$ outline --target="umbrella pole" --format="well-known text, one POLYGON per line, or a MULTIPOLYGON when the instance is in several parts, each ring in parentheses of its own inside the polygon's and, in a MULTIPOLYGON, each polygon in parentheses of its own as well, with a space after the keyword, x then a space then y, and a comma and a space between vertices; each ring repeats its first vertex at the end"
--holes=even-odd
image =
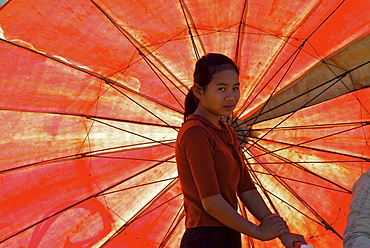
POLYGON ((314 246, 305 244, 300 242, 294 242, 294 248, 314 248, 314 246))

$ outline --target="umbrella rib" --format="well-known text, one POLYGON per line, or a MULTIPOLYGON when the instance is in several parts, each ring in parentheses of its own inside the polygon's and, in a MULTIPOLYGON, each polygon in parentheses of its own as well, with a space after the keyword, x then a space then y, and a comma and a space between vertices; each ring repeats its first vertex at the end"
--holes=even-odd
MULTIPOLYGON (((299 164, 319 164, 336 163, 350 163, 359 162, 363 162, 363 160, 358 161, 350 160, 329 160, 315 161, 317 160, 310 161, 304 160, 306 161, 291 161, 288 163, 299 164)), ((287 162, 268 162, 264 161, 263 163, 266 164, 276 165, 281 164, 287 164, 287 162)), ((248 163, 252 165, 255 164, 260 164, 257 162, 250 162, 248 163)), ((259 173, 264 173, 262 172, 261 172, 259 173)))
MULTIPOLYGON (((115 126, 102 121, 98 120, 95 119, 95 121, 101 124, 103 124, 107 126, 111 127, 124 132, 137 136, 151 141, 154 142, 164 145, 174 148, 174 146, 172 145, 170 145, 159 140, 156 140, 134 132, 121 128, 115 126)), ((178 131, 176 128, 175 131, 178 131)))
MULTIPOLYGON (((271 195, 278 199, 282 202, 286 204, 300 213, 304 216, 311 220, 319 225, 326 227, 323 224, 312 218, 298 209, 294 206, 289 203, 276 195, 263 186, 260 180, 258 180, 258 176, 255 173, 257 172, 252 169, 247 160, 247 162, 249 169, 250 172, 253 172, 253 177, 256 181, 257 184, 263 192, 265 196, 268 200, 271 206, 277 214, 279 212, 272 201, 271 197, 268 195, 271 195)), ((277 179, 278 176, 269 172, 269 175, 273 176, 279 183, 281 183, 280 180, 277 179)), ((292 193, 288 188, 287 189, 283 183, 283 187, 284 187, 291 193, 292 193)), ((313 212, 315 216, 316 216, 320 219, 315 213, 316 212, 313 212)), ((305 203, 303 201, 302 203, 307 207, 305 203)), ((300 202, 301 201, 300 198, 297 198, 300 202)), ((260 165, 264 167, 261 162, 260 165)), ((312 212, 310 208, 308 208, 311 212, 312 212)), ((293 194, 296 198, 297 197, 297 196, 293 194)), ((257 159, 256 159, 257 161, 259 160, 257 159)))
MULTIPOLYGON (((245 108, 241 111, 240 112, 238 118, 239 118, 244 111, 248 108, 257 97, 267 86, 283 68, 288 62, 289 61, 293 58, 293 59, 288 66, 287 70, 286 70, 281 78, 275 87, 273 91, 262 107, 261 111, 265 108, 269 100, 272 98, 273 94, 277 89, 290 69, 293 65, 300 52, 301 52, 307 40, 306 38, 300 45, 289 57, 271 77, 260 90, 253 98, 248 105, 244 107, 245 108)), ((270 33, 263 30, 257 29, 273 36, 277 37, 283 41, 286 43, 284 44, 290 44, 285 40, 281 38, 281 37, 274 34, 270 34, 270 33)), ((278 52, 279 54, 282 50, 283 49, 279 49, 279 50, 274 57, 276 59, 278 52)), ((271 67, 273 63, 272 64, 272 60, 269 67, 271 67)), ((262 78, 262 76, 260 80, 261 82, 262 78)), ((257 86, 259 84, 256 84, 256 88, 257 86)), ((290 38, 290 36, 287 37, 290 38)))
MULTIPOLYGON (((317 129, 324 129, 331 128, 344 127, 355 126, 355 127, 351 129, 345 130, 342 132, 350 131, 354 129, 369 125, 369 122, 361 121, 363 122, 352 122, 344 123, 326 124, 312 125, 298 126, 278 127, 272 129, 275 130, 291 130, 308 129, 312 129, 310 130, 317 129)), ((270 128, 262 128, 260 129, 252 129, 248 130, 251 132, 256 131, 266 131, 267 129, 267 133, 269 133, 273 130, 270 128)), ((268 134, 266 134, 261 137, 257 139, 251 147, 260 140, 264 140, 262 139, 268 134)), ((315 139, 317 140, 322 138, 326 138, 331 136, 330 135, 328 136, 322 137, 315 139)), ((290 144, 292 146, 300 146, 300 144, 304 144, 300 143, 296 145, 290 144)), ((308 143, 315 140, 308 140, 310 141, 305 141, 304 143, 308 143)), ((331 135, 333 136, 338 134, 340 133, 335 133, 331 135)), ((270 141, 272 140, 265 139, 265 140, 270 141)), ((243 141, 245 140, 244 138, 243 141)))
MULTIPOLYGON (((157 100, 157 99, 154 98, 147 95, 134 90, 119 83, 108 78, 102 78, 105 82, 113 88, 117 90, 121 93, 126 96, 130 99, 128 96, 121 91, 118 90, 115 86, 122 88, 127 91, 144 98, 156 103, 168 109, 172 110, 181 114, 183 113, 183 111, 173 107, 173 106, 170 105, 157 100)), ((133 101, 133 102, 137 103, 134 101, 133 101)), ((142 107, 141 105, 140 107, 142 107)))
POLYGON ((160 247, 165 247, 165 246, 169 240, 171 236, 177 227, 178 227, 182 220, 185 216, 184 211, 183 213, 184 206, 182 205, 179 209, 173 220, 168 229, 162 241, 159 246, 160 247))
MULTIPOLYGON (((298 212, 307 218, 311 220, 317 224, 323 227, 327 228, 327 227, 324 222, 320 222, 316 220, 304 213, 300 210, 283 199, 278 196, 272 192, 263 187, 263 185, 259 185, 258 183, 258 185, 262 190, 271 195, 277 199, 284 203, 298 212)), ((341 237, 340 235, 336 233, 340 237, 341 237)), ((316 216, 315 213, 314 215, 316 216)))
MULTIPOLYGON (((145 186, 151 185, 168 181, 172 181, 178 178, 176 177, 170 177, 172 178, 168 178, 160 180, 150 182, 137 185, 121 189, 107 192, 103 193, 100 193, 99 196, 109 195, 112 194, 136 188, 139 188, 145 186)), ((162 161, 159 163, 163 163, 168 161, 162 161)))
MULTIPOLYGON (((240 112, 239 117, 250 105, 265 88, 285 65, 297 51, 297 50, 301 51, 303 47, 312 35, 329 19, 339 8, 345 1, 346 0, 343 0, 336 8, 336 9, 332 11, 318 27, 306 38, 293 54, 293 55, 288 58, 287 60, 268 81, 260 91, 255 96, 245 108, 241 111, 240 112)), ((275 92, 277 88, 280 84, 292 65, 298 55, 299 51, 296 56, 289 66, 289 67, 282 77, 277 85, 274 89, 273 92, 275 92)), ((261 111, 264 109, 268 102, 272 97, 273 93, 271 93, 270 96, 264 104, 261 110, 261 111)), ((255 123, 257 119, 261 113, 259 113, 254 122, 255 123)))
MULTIPOLYGON (((335 77, 336 81, 335 81, 324 90, 322 91, 314 97, 305 103, 301 107, 294 111, 293 111, 282 120, 278 123, 261 137, 260 139, 264 137, 270 133, 270 132, 276 128, 281 124, 291 117, 291 116, 299 110, 303 108, 326 91, 327 90, 333 86, 343 78, 349 71, 346 72, 337 77, 335 77)), ((255 119, 254 121, 255 123, 257 119, 255 119)), ((330 82, 334 80, 335 79, 331 80, 330 81, 330 82)), ((263 109, 262 107, 261 112, 263 109)), ((368 64, 370 62, 369 60, 368 64)), ((271 98, 272 97, 268 98, 271 99, 271 98)), ((266 105, 267 104, 263 105, 266 106, 266 105)), ((252 147, 254 145, 253 143, 252 147)))
POLYGON ((286 145, 287 147, 276 149, 277 150, 266 152, 268 153, 257 155, 260 156, 276 153, 276 152, 280 151, 294 147, 300 147, 319 151, 347 156, 348 157, 360 159, 367 161, 369 161, 369 159, 352 155, 340 153, 338 152, 329 151, 311 147, 303 146, 303 144, 306 144, 315 141, 323 139, 330 137, 347 132, 354 130, 358 128, 361 128, 370 124, 370 122, 365 122, 358 126, 344 130, 327 135, 295 144, 290 144, 290 143, 273 140, 263 138, 259 138, 253 145, 256 145, 258 142, 258 140, 263 140, 280 144, 286 145))
POLYGON ((165 76, 163 72, 151 61, 150 60, 147 56, 143 55, 142 56, 144 61, 146 62, 148 66, 162 83, 162 84, 172 96, 179 105, 180 106, 184 109, 184 107, 177 97, 174 94, 169 88, 165 82, 162 79, 157 72, 158 71, 162 73, 162 75, 166 77, 172 84, 173 85, 184 95, 186 95, 183 91, 178 88, 178 86, 173 83, 172 82, 169 78, 165 76))
MULTIPOLYGON (((86 201, 97 197, 101 195, 105 192, 137 176, 158 166, 162 164, 163 163, 157 163, 153 165, 129 177, 124 179, 119 182, 112 185, 107 188, 76 202, 76 203, 72 204, 67 207, 52 214, 34 223, 11 235, 0 240, 0 244, 24 232, 48 220, 72 208, 86 201)), ((171 156, 167 159, 169 160, 174 158, 174 156, 171 156)))
POLYGON ((148 122, 130 120, 126 119, 116 119, 118 118, 100 116, 84 114, 71 113, 63 112, 43 111, 29 110, 14 109, 0 108, 1 111, 14 111, 19 112, 34 113, 49 114, 58 115, 62 115, 78 117, 83 117, 89 119, 94 119, 94 120, 98 119, 103 120, 114 121, 122 123, 127 123, 141 125, 153 126, 158 127, 169 128, 177 130, 181 127, 167 124, 152 123, 148 122))
POLYGON ((238 32, 236 49, 235 56, 235 64, 238 65, 239 65, 239 61, 241 56, 242 46, 243 39, 244 33, 244 23, 247 17, 248 5, 248 0, 245 0, 243 6, 244 4, 243 9, 241 17, 238 28, 238 32))
MULTIPOLYGON (((169 90, 168 86, 167 86, 157 72, 158 71, 166 78, 167 78, 169 82, 173 85, 184 95, 186 94, 163 73, 158 67, 159 66, 155 66, 153 62, 139 50, 137 48, 137 50, 142 58, 142 60, 146 62, 148 66, 162 83, 164 86, 173 97, 178 104, 183 108, 182 104, 180 102, 175 96, 173 92, 169 90)), ((103 79, 108 85, 113 86, 111 85, 116 85, 130 92, 147 99, 151 101, 159 104, 167 108, 175 111, 182 114, 184 112, 172 106, 157 100, 156 98, 151 97, 148 95, 141 93, 123 85, 117 82, 119 78, 115 81, 112 80, 107 77, 103 79)), ((131 66, 137 62, 133 63, 132 63, 125 68, 125 70, 131 66)), ((155 60, 158 62, 158 59, 155 60)), ((182 85, 185 87, 187 86, 182 85)), ((153 53, 152 56, 154 56, 153 53)), ((122 72, 121 75, 123 74, 122 72)))
MULTIPOLYGON (((144 106, 138 102, 136 101, 132 98, 116 87, 116 85, 112 84, 110 84, 112 88, 113 88, 124 96, 126 97, 133 102, 145 110, 159 120, 164 123, 168 126, 171 127, 171 125, 169 124, 164 120, 154 113, 144 106)), ((175 128, 174 129, 175 131, 179 131, 175 128)))
POLYGON ((314 32, 315 34, 317 30, 320 29, 323 24, 337 11, 346 0, 342 0, 341 4, 340 2, 339 5, 323 20, 316 28, 306 39, 307 41, 312 35, 313 37, 314 32))
MULTIPOLYGON (((133 89, 128 88, 121 84, 116 82, 110 81, 105 81, 107 82, 112 86, 114 85, 124 89, 130 91, 130 92, 147 99, 158 104, 171 110, 173 110, 177 112, 182 114, 184 112, 181 110, 179 110, 170 105, 157 100, 157 99, 154 98, 136 91, 132 90, 133 89)), ((175 98, 175 100, 179 103, 178 99, 175 98)), ((167 89, 169 88, 165 85, 165 86, 167 89)), ((182 106, 181 103, 180 106, 182 106)), ((183 91, 182 93, 184 94, 183 91)), ((127 96, 126 93, 125 95, 127 96)), ((116 89, 117 91, 117 88, 116 89)))
POLYGON ((103 247, 113 240, 116 236, 120 235, 128 226, 139 219, 156 210, 171 201, 182 195, 182 193, 180 193, 174 196, 160 204, 147 212, 144 212, 149 209, 152 205, 155 202, 165 193, 169 191, 178 180, 179 179, 175 178, 164 188, 150 201, 143 207, 129 220, 123 225, 110 237, 105 242, 101 247, 103 247))
MULTIPOLYGON (((195 37, 199 37, 195 23, 187 6, 184 0, 179 0, 183 14, 187 26, 188 32, 190 36, 192 46, 197 60, 200 59, 201 56, 198 48, 197 47, 195 40, 195 37), (192 26, 194 28, 194 32, 197 34, 195 35, 194 36, 191 27, 192 26), (189 21, 190 21, 192 25, 190 25, 189 21)), ((202 51, 205 51, 204 47, 201 41, 199 39, 202 51)))
MULTIPOLYGON (((315 58, 317 58, 315 56, 305 51, 303 48, 304 45, 307 40, 305 40, 300 44, 302 45, 298 46, 291 44, 292 45, 297 48, 294 52, 283 64, 277 71, 260 90, 250 102, 247 106, 245 106, 244 110, 240 111, 239 116, 248 108, 257 97, 267 86, 272 80, 283 68, 294 55, 295 55, 294 61, 297 56, 299 56, 294 54, 298 52, 296 51, 302 52, 302 51, 306 53, 315 58)), ((281 39, 285 36, 279 36, 275 34, 262 30, 256 27, 254 27, 250 25, 245 25, 266 33, 265 35, 274 36, 282 40, 288 44, 290 44, 289 40, 281 39)), ((279 82, 279 83, 275 88, 273 92, 275 91, 277 86, 281 83, 283 77, 279 82)), ((289 69, 292 66, 293 62, 289 65, 289 69)), ((264 108, 267 103, 268 102, 266 102, 263 107, 264 108)), ((259 33, 258 33, 258 35, 264 35, 259 33)), ((289 37, 285 37, 287 38, 291 38, 290 35, 289 37)), ((270 98, 266 101, 270 100, 271 96, 270 98)), ((258 117, 259 116, 255 117, 257 119, 258 117)), ((321 58, 320 61, 322 61, 321 58)), ((325 63, 328 64, 330 63, 325 63)))
POLYGON ((60 63, 67 66, 89 75, 95 77, 99 79, 104 79, 104 77, 98 74, 81 67, 71 64, 63 60, 41 52, 19 44, 14 43, 10 41, 0 38, 0 41, 4 42, 10 45, 23 49, 27 50, 43 57, 45 57, 52 60, 60 63))
MULTIPOLYGON (((289 192, 298 200, 313 214, 320 220, 320 225, 323 225, 326 229, 331 231, 335 234, 340 238, 343 239, 343 237, 336 231, 332 225, 331 225, 313 208, 297 193, 283 180, 277 176, 276 175, 276 174, 261 162, 260 165, 284 187, 289 192)), ((338 186, 342 188, 344 188, 340 186, 335 184, 334 185, 338 186)), ((318 175, 315 176, 319 176, 321 179, 322 177, 318 175)), ((260 187, 264 188, 261 184, 260 187)), ((309 171, 306 168, 305 171, 309 171)), ((285 159, 281 157, 280 159, 285 159)), ((303 214, 300 210, 299 212, 303 214)), ((299 210, 295 208, 297 211, 299 210)), ((326 181, 330 182, 329 180, 326 181)))
POLYGON ((148 212, 141 215, 141 212, 143 212, 150 207, 150 206, 153 201, 153 200, 150 202, 144 207, 143 207, 137 215, 128 221, 113 234, 101 247, 108 245, 108 243, 112 241, 115 237, 119 235, 130 225, 134 222, 145 216, 150 213, 158 209, 166 204, 171 201, 177 198, 183 194, 181 193, 178 194, 167 200, 148 212))
MULTIPOLYGON (((45 165, 54 163, 59 162, 81 159, 91 157, 97 157, 100 155, 94 155, 94 153, 112 151, 108 153, 114 153, 120 151, 117 149, 120 149, 138 146, 150 145, 154 148, 153 144, 158 144, 158 142, 146 142, 144 143, 139 143, 122 146, 117 147, 113 147, 104 149, 87 152, 75 154, 73 155, 64 156, 47 160, 45 160, 37 162, 19 166, 9 169, 7 169, 0 171, 0 174, 2 174, 17 170, 24 169, 34 166, 39 165, 45 165)), ((170 140, 166 141, 162 141, 165 142, 173 143, 176 141, 174 140, 170 140)), ((157 160, 159 161, 151 160, 149 161, 158 162, 163 162, 163 160, 157 160)), ((141 159, 135 159, 138 160, 143 160, 141 159)))
MULTIPOLYGON (((295 111, 297 111, 303 108, 304 108, 311 102, 318 97, 335 84, 341 81, 342 78, 354 71, 361 68, 361 67, 365 66, 370 63, 370 61, 367 61, 362 64, 355 67, 351 69, 346 71, 343 73, 339 75, 337 75, 333 78, 323 83, 318 85, 313 88, 306 91, 286 101, 285 102, 275 106, 272 108, 264 112, 260 112, 259 115, 262 115, 274 110, 282 106, 303 96, 308 93, 312 92, 321 87, 330 83, 332 83, 329 87, 324 90, 307 102, 302 106, 295 111), (336 81, 333 83, 331 82, 336 81)), ((251 119, 247 119, 240 124, 238 125, 240 125, 247 122, 253 120, 251 119)), ((259 116, 252 118, 254 119, 254 123, 256 123, 259 116)), ((276 118, 276 117, 277 116, 273 117, 276 118)))
MULTIPOLYGON (((294 162, 287 159, 275 153, 277 151, 268 151, 268 149, 264 148, 261 145, 258 149, 265 152, 265 154, 261 154, 256 156, 251 156, 255 159, 258 160, 258 157, 269 154, 270 155, 293 166, 310 174, 333 185, 344 190, 348 193, 351 193, 351 191, 338 184, 323 177, 318 174, 313 172, 309 170, 303 166, 298 163, 300 162, 294 162)), ((318 149, 312 149, 315 150, 320 150, 318 149)), ((327 151, 322 151, 325 152, 329 152, 327 151)), ((261 161, 260 165, 262 163, 261 161)))
MULTIPOLYGON (((99 192, 95 194, 94 193, 94 197, 102 196, 109 190, 114 188, 131 179, 148 171, 157 167, 161 165, 169 160, 173 159, 175 156, 173 155, 160 162, 156 163, 149 167, 138 172, 133 175, 118 182, 99 192)), ((173 176, 172 181, 178 178, 173 176)), ((171 178, 169 179, 165 179, 165 181, 167 180, 171 180, 171 178)), ((142 185, 145 186, 145 184, 142 185)))
POLYGON ((112 156, 96 155, 91 155, 88 157, 104 158, 122 160, 131 160, 138 161, 155 162, 163 162, 176 163, 175 161, 171 162, 172 161, 166 161, 155 159, 147 159, 131 157, 116 157, 112 156))
MULTIPOLYGON (((263 185, 260 180, 257 180, 256 182, 257 184, 264 193, 272 207, 273 207, 275 212, 278 213, 277 209, 274 205, 270 197, 269 198, 269 194, 275 197, 286 204, 294 209, 298 212, 310 219, 318 224, 322 224, 305 214, 301 211, 286 201, 276 195, 270 191, 265 187, 263 185)), ((268 174, 272 176, 281 184, 280 180, 277 179, 277 176, 268 170, 269 172, 268 174)), ((290 188, 286 188, 284 184, 283 187, 287 189, 291 194, 292 192, 288 189, 290 188)), ((250 171, 254 172, 255 173, 250 166, 248 166, 250 171)), ((264 164, 260 162, 259 164, 266 169, 263 165, 264 164)), ((258 178, 255 174, 254 177, 255 179, 258 178)), ((305 203, 304 205, 306 206, 305 203)))
POLYGON ((241 115, 251 104, 257 97, 267 86, 272 80, 283 68, 287 63, 288 65, 288 61, 292 60, 289 64, 287 70, 286 70, 271 94, 262 107, 259 111, 258 117, 254 120, 253 124, 257 122, 257 118, 259 117, 269 101, 273 98, 273 94, 278 88, 278 87, 281 83, 293 65, 296 59, 302 50, 303 47, 305 43, 305 40, 292 54, 283 64, 266 83, 254 97, 247 106, 245 106, 243 110, 239 113, 238 119, 241 115))
POLYGON ((147 95, 143 94, 123 85, 116 82, 109 78, 108 78, 96 73, 80 67, 69 63, 60 59, 43 53, 21 45, 0 38, 0 41, 4 42, 17 47, 20 48, 27 50, 43 57, 45 57, 54 61, 62 64, 71 68, 79 71, 89 75, 96 78, 100 79, 104 81, 109 85, 112 86, 112 85, 116 85, 130 92, 154 102, 162 106, 175 111, 182 114, 184 112, 182 111, 177 109, 165 103, 161 102, 154 98, 150 97, 147 95))
MULTIPOLYGON (((84 152, 86 153, 80 153, 76 154, 48 160, 44 160, 39 162, 23 165, 1 171, 0 172, 1 173, 5 173, 16 170, 21 169, 40 164, 48 164, 54 162, 72 159, 79 159, 82 157, 87 157, 88 153, 84 152)), ((167 142, 170 140, 165 140, 161 141, 153 139, 150 138, 143 135, 126 130, 104 122, 87 115, 72 115, 74 116, 78 116, 87 118, 97 122, 122 131, 149 140, 155 144, 159 144, 168 146, 173 148, 175 147, 167 142)), ((168 127, 172 128, 176 131, 178 130, 177 128, 173 126, 168 125, 163 127, 168 127)), ((89 153, 92 153, 97 151, 93 151, 89 153)), ((57 114, 61 114, 63 113, 55 113, 57 114)), ((62 114, 64 115, 68 115, 69 114, 62 114)), ((109 118, 105 118, 108 119, 109 121, 109 118)))
MULTIPOLYGON (((246 159, 245 161, 248 167, 248 171, 252 172, 251 174, 253 178, 258 185, 259 185, 265 196, 276 213, 278 213, 278 211, 274 204, 273 204, 272 200, 267 193, 267 189, 266 191, 265 187, 262 187, 262 183, 259 178, 254 171, 253 171, 251 166, 250 165, 248 160, 246 159)), ((257 161, 259 160, 257 159, 256 159, 257 161)))
MULTIPOLYGON (((157 63, 161 65, 161 66, 174 80, 180 85, 184 87, 187 87, 162 63, 153 53, 153 51, 149 51, 146 47, 133 37, 130 33, 117 23, 118 22, 104 10, 103 7, 98 4, 93 0, 90 0, 104 15, 121 33, 137 50, 144 60, 146 59, 148 55, 152 56, 157 63), (144 54, 143 50, 148 54, 144 56, 144 54)), ((182 93, 185 94, 181 89, 160 70, 157 67, 157 70, 161 72, 163 76, 165 76, 169 81, 173 85, 182 93)), ((163 82, 159 76, 159 79, 163 82)), ((177 100, 176 98, 175 96, 175 100, 177 100)), ((156 75, 158 76, 157 72, 156 75)), ((152 68, 151 69, 154 71, 152 68)))
MULTIPOLYGON (((363 121, 356 121, 352 122, 348 122, 336 123, 316 124, 297 126, 292 126, 278 127, 274 128, 275 132, 277 130, 292 130, 309 129, 311 130, 316 129, 324 129, 331 128, 346 127, 351 126, 366 125, 367 122, 363 121)), ((260 128, 254 129, 252 128, 248 130, 250 131, 253 132, 261 132, 271 130, 271 128, 260 128)))
MULTIPOLYGON (((368 65, 370 62, 370 60, 368 60, 368 61, 361 64, 350 70, 346 70, 346 69, 335 66, 336 67, 343 70, 347 71, 347 75, 348 73, 351 78, 351 82, 353 83, 353 88, 355 88, 355 86, 353 82, 352 74, 351 73, 356 70, 361 68, 362 67, 368 65)), ((354 91, 349 88, 346 84, 342 82, 343 85, 346 89, 347 87, 348 92, 352 92, 353 97, 354 96, 359 103, 362 108, 369 114, 370 114, 370 111, 364 105, 358 97, 357 95, 353 93, 354 91)), ((331 67, 333 65, 327 62, 323 59, 321 59, 322 63, 335 75, 338 77, 342 76, 341 75, 337 75, 331 67)), ((316 49, 309 43, 318 56, 320 57, 320 56, 316 49)), ((344 77, 345 76, 341 77, 344 78, 344 77)))
MULTIPOLYGON (((318 188, 322 188, 328 190, 337 192, 342 193, 348 194, 352 193, 347 191, 349 190, 342 190, 336 189, 321 185, 307 182, 295 179, 288 177, 283 176, 275 174, 273 175, 270 173, 250 169, 250 171, 253 171, 254 173, 263 174, 271 176, 281 178, 279 179, 284 179, 288 181, 292 181, 303 184, 314 186, 318 188)), ((265 164, 263 165, 270 164, 279 164, 277 163, 272 163, 260 162, 250 163, 249 161, 249 164, 259 164, 257 165, 265 164)), ((291 161, 287 164, 301 163, 300 162, 296 162, 291 161)), ((286 162, 279 162, 282 164, 286 164, 288 163, 286 162)))

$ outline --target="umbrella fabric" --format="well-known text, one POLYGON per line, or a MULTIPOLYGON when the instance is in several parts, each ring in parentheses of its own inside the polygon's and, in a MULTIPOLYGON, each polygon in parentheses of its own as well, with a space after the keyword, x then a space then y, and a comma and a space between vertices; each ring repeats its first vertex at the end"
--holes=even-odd
MULTIPOLYGON (((228 121, 238 130, 252 177, 268 204, 286 219, 293 232, 302 233, 308 242, 316 247, 341 247, 351 193, 351 185, 369 167, 370 79, 370 25, 369 0, 309 0, 301 1, 281 0, 249 1, 183 0, 176 1, 70 0, 53 1, 41 0, 9 0, 0 9, 0 114, 1 118, 0 167, 0 247, 177 247, 184 231, 184 213, 181 190, 177 177, 174 149, 177 133, 183 121, 183 104, 185 95, 192 84, 192 74, 196 60, 208 52, 223 53, 235 60, 241 71, 240 77, 242 97, 234 114, 228 121)), ((283 247, 278 240, 263 242, 243 236, 244 247, 283 247)), ((240 211, 252 221, 256 221, 241 204, 240 211)))

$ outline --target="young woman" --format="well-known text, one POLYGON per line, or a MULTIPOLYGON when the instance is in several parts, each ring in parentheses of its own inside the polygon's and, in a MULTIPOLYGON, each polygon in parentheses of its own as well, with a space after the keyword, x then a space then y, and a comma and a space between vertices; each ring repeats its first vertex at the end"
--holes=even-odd
POLYGON ((241 233, 262 240, 269 240, 279 237, 285 246, 292 247, 295 241, 306 243, 301 235, 291 234, 287 225, 281 217, 271 213, 252 181, 244 161, 236 133, 231 126, 222 121, 219 117, 231 115, 240 97, 239 69, 231 59, 221 54, 207 54, 197 61, 194 73, 194 85, 185 98, 185 121, 178 134, 176 149, 176 156, 178 173, 182 188, 186 215, 186 230, 181 243, 181 248, 204 248, 208 247, 237 248, 241 247, 241 233), (237 195, 252 214, 260 221, 260 225, 255 225, 238 214, 237 209, 237 195))

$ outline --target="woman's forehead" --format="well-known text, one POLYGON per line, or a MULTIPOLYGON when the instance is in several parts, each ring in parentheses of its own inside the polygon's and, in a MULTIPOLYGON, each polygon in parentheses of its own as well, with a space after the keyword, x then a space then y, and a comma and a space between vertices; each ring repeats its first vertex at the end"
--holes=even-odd
POLYGON ((237 72, 233 69, 227 69, 229 70, 224 70, 216 73, 214 74, 210 83, 217 84, 239 84, 239 76, 237 72))

